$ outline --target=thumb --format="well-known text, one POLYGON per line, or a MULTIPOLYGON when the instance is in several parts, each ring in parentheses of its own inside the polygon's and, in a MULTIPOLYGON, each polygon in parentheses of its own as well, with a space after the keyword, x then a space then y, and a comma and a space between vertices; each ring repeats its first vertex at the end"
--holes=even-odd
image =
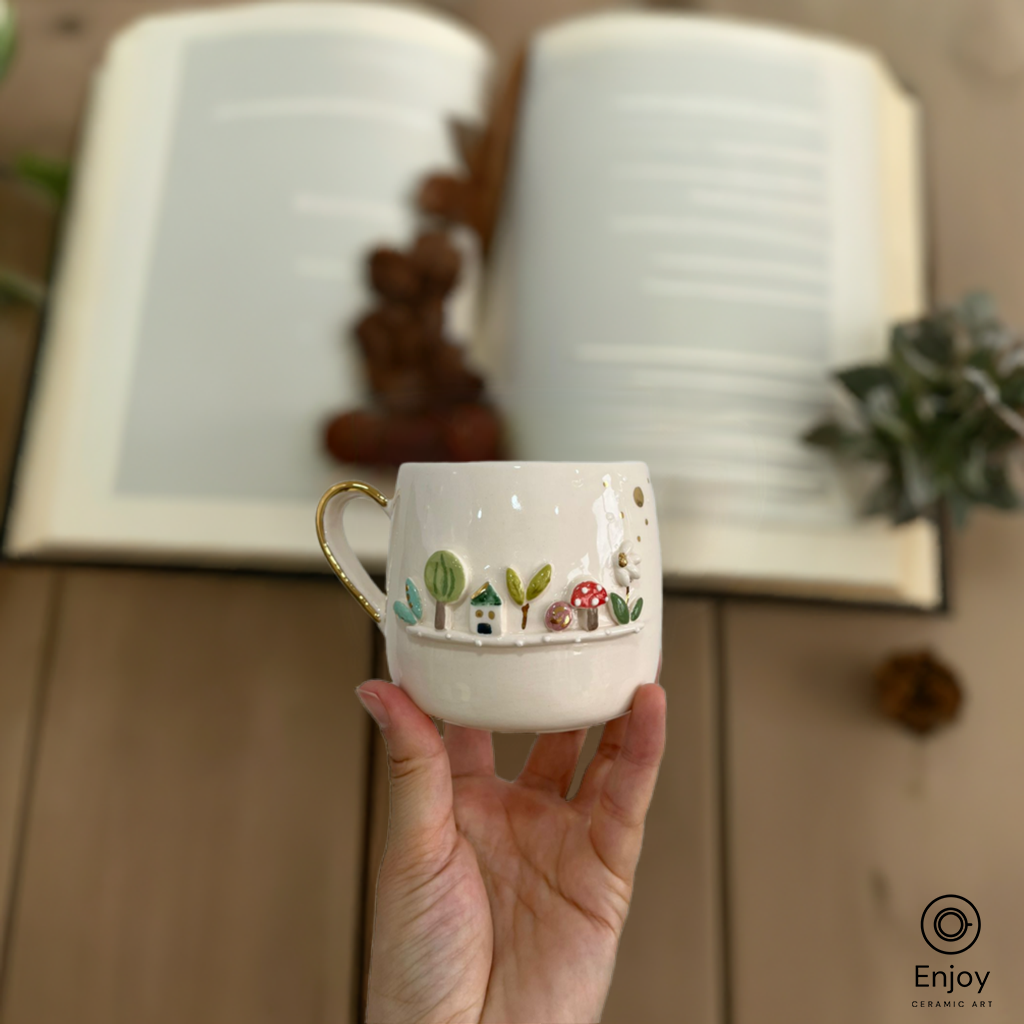
POLYGON ((420 849, 432 841, 451 841, 454 833, 452 783, 449 762, 443 740, 431 719, 419 709, 399 686, 385 681, 375 680, 362 684, 356 691, 357 697, 380 728, 387 748, 390 783, 390 809, 388 845, 396 844, 400 848, 408 844, 420 849))

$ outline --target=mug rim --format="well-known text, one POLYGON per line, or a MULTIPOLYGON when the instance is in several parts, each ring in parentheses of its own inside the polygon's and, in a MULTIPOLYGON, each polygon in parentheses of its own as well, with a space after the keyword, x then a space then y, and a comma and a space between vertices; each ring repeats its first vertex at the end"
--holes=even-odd
POLYGON ((399 470, 406 468, 461 468, 484 467, 516 467, 525 466, 548 467, 588 467, 637 466, 649 471, 647 464, 644 460, 634 459, 630 460, 611 460, 607 461, 587 460, 485 460, 452 462, 405 462, 398 465, 399 470))

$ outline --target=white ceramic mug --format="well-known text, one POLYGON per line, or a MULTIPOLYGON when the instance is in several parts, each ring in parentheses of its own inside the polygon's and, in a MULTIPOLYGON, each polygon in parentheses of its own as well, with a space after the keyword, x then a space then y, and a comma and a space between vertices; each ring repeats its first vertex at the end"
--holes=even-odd
POLYGON ((649 471, 644 463, 481 462, 477 463, 406 463, 399 468, 395 495, 389 499, 368 484, 348 480, 327 490, 317 509, 317 533, 322 549, 336 574, 384 632, 390 675, 426 713, 456 724, 500 731, 559 731, 595 725, 627 712, 638 684, 655 681, 661 645, 662 577, 658 527, 649 471), (385 595, 373 582, 345 538, 343 508, 359 496, 375 500, 391 520, 385 595))

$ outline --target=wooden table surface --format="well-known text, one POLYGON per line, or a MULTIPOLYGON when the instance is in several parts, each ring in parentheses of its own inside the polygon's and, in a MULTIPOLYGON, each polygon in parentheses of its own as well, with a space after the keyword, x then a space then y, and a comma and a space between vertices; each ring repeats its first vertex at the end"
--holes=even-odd
MULTIPOLYGON (((351 691, 383 666, 372 626, 335 582, 190 573, 0 566, 0 1024, 244 1024, 353 1021, 359 1013, 374 881, 388 812, 381 746, 351 691)), ((986 933, 960 967, 992 972, 984 994, 989 1022, 1024 1019, 1024 978, 1015 961, 1015 925, 1024 907, 1024 836, 1015 784, 1024 772, 1019 631, 1024 611, 1024 520, 981 515, 953 546, 954 612, 944 619, 674 598, 666 602, 664 682, 670 696, 670 737, 606 1021, 711 1024, 889 1024, 916 1020, 915 966, 937 958, 920 940, 920 911, 935 896, 960 891, 979 905, 986 933), (875 718, 869 702, 871 668, 894 648, 930 645, 962 673, 969 692, 963 720, 925 742, 875 718)), ((702 7, 826 31, 877 48, 921 98, 926 116, 935 295, 945 300, 981 283, 997 294, 1012 323, 1024 320, 1024 0, 714 0, 702 7)), ((33 0, 21 9, 23 51, 0 95, 0 161, 24 150, 69 155, 88 74, 114 30, 143 12, 176 5, 137 0, 33 0)), ((540 23, 603 5, 593 0, 455 0, 443 5, 481 28, 506 61, 540 23)), ((0 315, 0 474, 12 457, 37 324, 29 312, 0 315)), ((5 190, 0 195, 0 261, 43 273, 52 236, 47 212, 5 190)), ((502 772, 515 773, 531 738, 501 737, 497 755, 502 772)))

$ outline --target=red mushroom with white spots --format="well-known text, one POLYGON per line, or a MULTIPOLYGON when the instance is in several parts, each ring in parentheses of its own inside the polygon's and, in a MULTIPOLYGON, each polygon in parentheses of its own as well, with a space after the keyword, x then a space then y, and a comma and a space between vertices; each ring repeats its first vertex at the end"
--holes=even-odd
POLYGON ((607 591, 595 581, 583 581, 573 591, 571 597, 571 604, 578 610, 580 623, 584 629, 590 631, 596 629, 598 624, 598 608, 606 603, 608 596, 607 591))

